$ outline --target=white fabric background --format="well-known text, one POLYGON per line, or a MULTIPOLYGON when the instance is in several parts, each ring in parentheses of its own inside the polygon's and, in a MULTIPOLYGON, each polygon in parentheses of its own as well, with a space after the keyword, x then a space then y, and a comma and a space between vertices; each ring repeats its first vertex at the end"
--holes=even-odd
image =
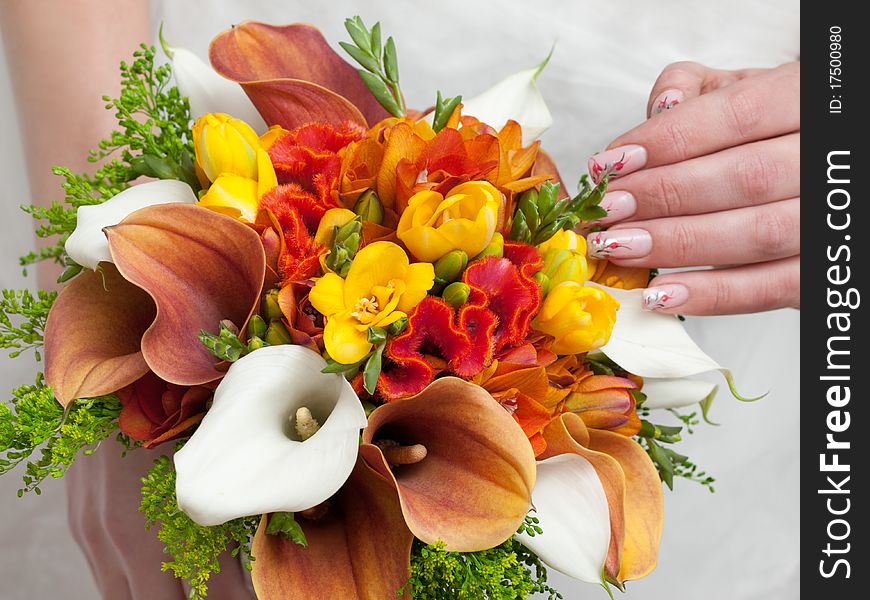
MULTIPOLYGON (((155 23, 164 18, 169 41, 205 55, 209 39, 222 28, 249 18, 278 23, 301 21, 317 24, 333 44, 344 38, 342 18, 360 13, 369 24, 381 19, 384 32, 396 36, 403 87, 412 107, 432 104, 437 87, 447 94, 475 94, 509 73, 538 63, 556 40, 556 54, 539 81, 557 123, 542 139, 569 183, 577 180, 587 156, 643 118, 648 90, 664 65, 679 60, 693 60, 720 68, 776 65, 798 57, 799 0, 704 2, 677 1, 517 2, 442 0, 433 3, 382 1, 318 3, 214 0, 189 1, 169 0, 153 3, 155 23)), ((643 581, 630 583, 628 599, 791 600, 799 597, 798 450, 799 410, 799 312, 788 310, 750 316, 692 319, 687 324, 697 342, 720 362, 731 367, 744 393, 771 392, 763 401, 747 406, 721 393, 712 412, 720 427, 701 426, 681 448, 717 478, 715 495, 690 482, 677 480, 675 493, 666 493, 666 522, 658 569, 643 581)), ((10 474, 0 481, 0 599, 17 600, 62 596, 70 600, 97 598, 87 567, 67 531, 63 485, 45 484, 43 497, 15 498, 19 482, 10 474)), ((24 285, 16 259, 32 244, 29 219, 15 208, 28 198, 23 159, 18 150, 17 124, 4 61, 0 59, 0 175, 4 187, 0 228, 0 282, 4 287, 24 285)), ((4 390, 30 380, 34 366, 24 357, 13 363, 0 359, 0 387, 4 390)), ((604 597, 603 591, 553 574, 552 579, 568 600, 604 597)))

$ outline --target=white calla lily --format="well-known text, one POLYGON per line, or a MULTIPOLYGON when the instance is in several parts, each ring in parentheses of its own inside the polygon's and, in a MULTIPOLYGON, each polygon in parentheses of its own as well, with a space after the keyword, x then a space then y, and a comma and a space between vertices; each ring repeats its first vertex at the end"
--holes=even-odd
POLYGON ((130 214, 142 208, 155 205, 174 203, 196 203, 197 199, 189 184, 175 180, 160 180, 136 185, 123 191, 101 204, 85 205, 78 208, 76 227, 65 242, 65 249, 70 258, 83 267, 95 270, 100 262, 112 262, 108 241, 103 231, 104 228, 118 224, 130 214))
POLYGON ((536 483, 532 493, 532 502, 543 533, 532 537, 525 534, 516 534, 516 539, 535 553, 549 566, 567 575, 589 583, 601 583, 603 567, 608 553, 611 531, 608 503, 603 486, 593 466, 587 459, 575 454, 562 454, 538 462, 536 483))
MULTIPOLYGON (((678 318, 673 315, 644 310, 642 306, 642 289, 625 290, 589 283, 608 292, 620 303, 615 326, 608 342, 600 351, 631 373, 642 377, 673 380, 680 379, 706 372, 717 370, 723 374, 733 395, 741 401, 754 401, 764 396, 745 398, 736 391, 732 373, 706 354, 691 338, 678 318)), ((707 388, 707 394, 699 397, 698 402, 710 394, 711 388, 707 388)), ((682 394, 688 392, 688 387, 684 390, 677 390, 682 394)), ((701 392, 699 385, 694 391, 701 392)))
POLYGON ((701 350, 688 334, 676 316, 642 309, 642 289, 626 290, 596 285, 611 294, 620 304, 615 325, 609 341, 601 350, 606 355, 628 371, 641 377, 674 378, 686 377, 713 370, 724 370, 722 366, 701 350))
POLYGON ((192 52, 184 48, 169 46, 163 37, 161 25, 160 40, 163 49, 171 62, 175 80, 181 94, 188 98, 193 120, 207 113, 226 113, 247 123, 259 134, 263 134, 268 128, 266 124, 240 85, 221 76, 209 65, 192 52))
POLYGON ((645 378, 643 388, 646 399, 643 404, 644 408, 657 409, 679 408, 694 404, 712 401, 718 390, 718 386, 710 382, 700 380, 684 378, 667 379, 645 378))
POLYGON ((281 345, 259 349, 235 362, 216 389, 213 404, 193 436, 174 457, 177 474, 176 492, 179 507, 201 526, 216 525, 238 517, 281 511, 296 512, 318 505, 334 494, 348 478, 357 459, 360 431, 367 423, 365 412, 350 384, 341 375, 321 373, 326 363, 320 355, 301 346, 281 345), (307 408, 320 426, 306 441, 300 441, 295 418, 306 413, 307 408))
POLYGON ((549 61, 552 54, 552 49, 550 55, 537 67, 513 74, 477 96, 470 99, 463 99, 463 114, 473 116, 497 129, 501 129, 509 119, 516 121, 522 126, 523 145, 529 145, 553 124, 553 118, 536 83, 537 78, 549 61))

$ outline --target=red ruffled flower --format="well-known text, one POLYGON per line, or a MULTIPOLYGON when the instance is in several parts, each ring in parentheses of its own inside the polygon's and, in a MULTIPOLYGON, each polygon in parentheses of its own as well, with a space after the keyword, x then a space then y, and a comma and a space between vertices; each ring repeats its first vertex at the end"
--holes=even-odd
POLYGON ((326 124, 313 123, 296 129, 278 139, 268 151, 274 167, 279 184, 296 184, 305 192, 317 199, 318 204, 331 206, 338 206, 337 184, 342 160, 338 153, 349 144, 362 138, 366 130, 356 124, 346 122, 340 129, 326 124))
POLYGON ((119 416, 119 429, 131 438, 143 442, 146 448, 151 448, 163 442, 176 438, 204 418, 207 402, 213 394, 212 388, 201 386, 187 387, 166 382, 150 371, 137 381, 117 391, 117 395, 123 407, 119 416))
POLYGON ((525 244, 505 243, 505 258, 491 257, 473 263, 465 272, 463 280, 471 289, 468 302, 456 311, 440 298, 426 297, 410 315, 407 329, 388 343, 385 349, 385 364, 378 383, 380 395, 389 400, 410 396, 425 388, 442 371, 468 379, 478 374, 492 362, 494 354, 508 347, 523 344, 528 333, 531 319, 541 306, 541 290, 532 276, 541 268, 542 260, 536 249, 525 244))
POLYGON ((457 318, 456 310, 441 299, 430 296, 424 299, 409 316, 408 326, 404 332, 390 341, 384 351, 387 359, 379 379, 379 391, 384 398, 391 400, 416 394, 427 386, 439 372, 446 371, 461 377, 470 378, 492 361, 492 335, 496 326, 496 318, 492 312, 484 308, 467 306, 460 310, 457 318))
POLYGON ((504 258, 489 257, 471 264, 463 275, 463 280, 471 289, 467 305, 485 307, 497 315, 498 325, 493 337, 494 348, 497 353, 507 347, 523 344, 529 331, 531 320, 540 308, 542 297, 540 287, 533 278, 534 274, 542 268, 543 262, 540 253, 532 246, 517 242, 505 242, 504 251, 504 258))

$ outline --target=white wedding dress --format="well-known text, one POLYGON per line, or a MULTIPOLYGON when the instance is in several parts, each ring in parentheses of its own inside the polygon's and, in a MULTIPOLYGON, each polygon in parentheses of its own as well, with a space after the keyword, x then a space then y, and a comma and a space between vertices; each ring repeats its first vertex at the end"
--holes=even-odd
MULTIPOLYGON (((539 63, 555 41, 556 53, 538 82, 555 118, 555 126, 543 136, 543 145, 555 158, 565 180, 573 185, 584 169, 587 157, 643 118, 649 89, 662 68, 673 61, 692 60, 720 68, 775 66, 799 57, 799 0, 698 2, 672 0, 603 2, 542 0, 534 2, 443 0, 436 2, 401 2, 385 0, 310 2, 292 1, 160 0, 152 2, 155 27, 163 19, 167 40, 205 56, 209 40, 220 30, 247 19, 278 23, 301 21, 316 24, 334 46, 345 37, 343 18, 359 13, 368 24, 380 19, 384 32, 396 38, 403 89, 410 106, 431 106, 438 88, 448 95, 475 95, 506 75, 539 63)), ((715 495, 691 481, 677 480, 674 493, 666 492, 666 520, 658 568, 645 580, 629 583, 627 599, 792 600, 799 597, 799 444, 799 311, 784 310, 749 316, 691 319, 686 323, 696 341, 719 362, 733 369, 740 390, 749 394, 771 391, 760 403, 743 404, 721 391, 711 415, 721 426, 699 425, 680 450, 717 478, 715 495)), ((4 600, 61 596, 73 600, 97 597, 85 562, 67 533, 62 485, 48 484, 42 498, 15 499, 18 482, 11 476, 0 479, 0 571, 4 600)), ((28 197, 4 60, 0 60, 0 140, 0 166, 6 199, 0 234, 0 282, 5 287, 24 285, 16 259, 32 243, 28 218, 13 208, 28 197)), ((552 573, 551 579, 567 600, 605 597, 601 590, 552 573)), ((33 368, 22 358, 19 365, 0 359, 0 385, 4 390, 28 381, 33 368)))

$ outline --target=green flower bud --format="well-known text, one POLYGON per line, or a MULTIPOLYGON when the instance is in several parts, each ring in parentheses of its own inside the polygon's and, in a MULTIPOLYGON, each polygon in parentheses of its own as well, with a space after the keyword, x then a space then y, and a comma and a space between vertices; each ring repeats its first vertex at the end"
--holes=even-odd
POLYGON ((371 188, 362 194, 361 194, 354 207, 353 212, 360 216, 363 222, 369 222, 377 224, 382 224, 384 214, 383 207, 376 193, 371 188))
POLYGON ((502 257, 504 253, 504 238, 501 233, 495 232, 491 241, 483 251, 476 256, 474 260, 478 260, 490 256, 502 257))
POLYGON ((265 334, 267 327, 267 325, 263 318, 258 315, 253 315, 248 324, 248 336, 251 338, 262 338, 265 334))
POLYGON ((550 284, 549 277, 542 271, 538 271, 533 277, 538 283, 541 287, 542 291, 542 296, 546 296, 550 288, 550 284))
POLYGON ((363 229, 359 219, 353 219, 338 229, 334 237, 333 245, 336 246, 344 244, 348 238, 354 234, 359 235, 363 229))
POLYGON ((283 324, 278 321, 273 321, 268 328, 265 335, 265 342, 269 345, 275 345, 288 344, 292 342, 292 339, 289 332, 283 324))
POLYGON ((455 308, 458 308, 467 302, 471 289, 466 283, 457 281, 447 286, 442 293, 442 298, 449 304, 455 308))
POLYGON ((461 250, 453 250, 442 257, 434 264, 434 268, 436 280, 445 283, 455 282, 461 276, 467 265, 468 261, 468 257, 467 253, 461 250))
POLYGON ((351 256, 355 256, 359 248, 361 237, 360 233, 355 232, 351 234, 344 240, 343 245, 344 247, 351 256))
POLYGON ((265 294, 262 301, 262 307, 261 311, 263 316, 266 321, 270 321, 284 318, 278 301, 279 289, 272 289, 265 294))
POLYGON ((389 335, 396 336, 403 332, 407 327, 409 319, 407 317, 403 317, 389 325, 387 329, 389 335))
POLYGON ((259 349, 267 346, 265 341, 259 337, 254 336, 250 339, 247 346, 249 353, 259 349))

